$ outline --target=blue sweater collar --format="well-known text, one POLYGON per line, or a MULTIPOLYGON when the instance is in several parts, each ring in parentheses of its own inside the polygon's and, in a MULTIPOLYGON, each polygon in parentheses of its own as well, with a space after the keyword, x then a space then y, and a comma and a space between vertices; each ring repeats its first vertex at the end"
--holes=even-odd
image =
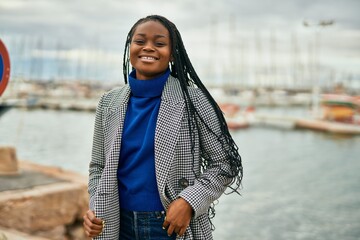
POLYGON ((158 77, 152 79, 146 80, 140 80, 136 79, 136 70, 133 70, 129 75, 129 83, 131 90, 132 95, 136 97, 156 97, 161 96, 163 89, 167 79, 168 79, 170 73, 170 69, 166 69, 168 70, 162 75, 158 77))

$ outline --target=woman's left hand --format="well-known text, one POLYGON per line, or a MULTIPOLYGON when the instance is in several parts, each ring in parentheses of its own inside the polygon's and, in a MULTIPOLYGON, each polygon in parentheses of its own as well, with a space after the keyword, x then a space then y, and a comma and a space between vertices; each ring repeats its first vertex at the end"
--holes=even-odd
POLYGON ((99 236, 102 232, 104 228, 105 224, 105 222, 101 219, 97 218, 92 210, 88 210, 84 216, 83 217, 84 221, 83 224, 85 232, 87 236, 93 238, 99 236))
POLYGON ((170 204, 166 213, 166 217, 164 222, 163 224, 163 228, 168 230, 167 231, 168 235, 170 236, 175 232, 178 236, 182 236, 185 232, 187 227, 189 226, 193 211, 193 210, 189 203, 184 200, 185 199, 179 198, 178 199, 174 201, 170 204))

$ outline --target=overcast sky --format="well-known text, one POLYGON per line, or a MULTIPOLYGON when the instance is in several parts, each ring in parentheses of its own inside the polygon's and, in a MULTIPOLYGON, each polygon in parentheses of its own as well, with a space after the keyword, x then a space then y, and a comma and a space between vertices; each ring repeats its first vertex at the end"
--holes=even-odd
MULTIPOLYGON (((126 35, 133 23, 141 17, 151 14, 157 14, 164 15, 175 23, 183 37, 188 52, 194 64, 204 76, 207 65, 216 64, 216 59, 229 66, 231 62, 248 62, 244 66, 249 66, 256 62, 262 62, 266 64, 272 52, 276 52, 276 60, 279 65, 289 61, 285 55, 290 56, 297 52, 303 61, 311 55, 309 51, 317 46, 321 46, 317 53, 322 65, 331 66, 338 71, 360 74, 360 0, 278 0, 269 1, 251 0, 137 0, 127 1, 119 0, 115 1, 107 0, 102 1, 88 0, 0 0, 0 37, 12 45, 20 38, 25 37, 31 39, 42 39, 41 56, 51 55, 51 51, 60 50, 76 52, 77 56, 89 54, 92 50, 97 51, 97 58, 117 59, 111 62, 119 64, 113 68, 121 68, 121 56, 126 35), (316 25, 322 20, 335 20, 335 25, 322 28, 316 25), (307 28, 302 25, 305 20, 311 25, 307 28), (243 53, 237 55, 238 50, 243 53), (249 60, 240 60, 244 58, 249 60)), ((11 51, 15 51, 14 46, 10 46, 11 51)), ((224 71, 229 71, 227 67, 222 67, 224 71)), ((35 50, 29 54, 36 54, 35 50)))

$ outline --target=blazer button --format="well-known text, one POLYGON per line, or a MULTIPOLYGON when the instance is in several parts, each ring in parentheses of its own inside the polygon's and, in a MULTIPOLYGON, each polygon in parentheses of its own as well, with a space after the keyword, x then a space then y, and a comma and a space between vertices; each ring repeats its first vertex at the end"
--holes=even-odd
POLYGON ((184 189, 189 186, 189 181, 185 178, 180 178, 178 182, 180 187, 184 189))

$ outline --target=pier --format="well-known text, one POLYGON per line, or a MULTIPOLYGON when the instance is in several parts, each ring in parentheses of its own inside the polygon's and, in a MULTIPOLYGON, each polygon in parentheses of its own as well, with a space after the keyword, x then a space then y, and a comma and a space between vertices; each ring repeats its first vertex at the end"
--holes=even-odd
POLYGON ((336 134, 355 135, 360 135, 360 125, 349 124, 337 122, 331 122, 323 120, 306 118, 302 118, 286 116, 262 115, 255 115, 253 118, 252 124, 258 126, 264 126, 280 128, 285 129, 303 129, 312 130, 330 133, 336 134))
POLYGON ((15 149, 10 147, 0 147, 0 216, 2 220, 0 223, 0 239, 23 240, 43 240, 50 239, 54 240, 75 239, 87 239, 82 228, 82 217, 88 208, 87 178, 79 174, 59 168, 41 165, 26 161, 18 161, 16 157, 15 149))

